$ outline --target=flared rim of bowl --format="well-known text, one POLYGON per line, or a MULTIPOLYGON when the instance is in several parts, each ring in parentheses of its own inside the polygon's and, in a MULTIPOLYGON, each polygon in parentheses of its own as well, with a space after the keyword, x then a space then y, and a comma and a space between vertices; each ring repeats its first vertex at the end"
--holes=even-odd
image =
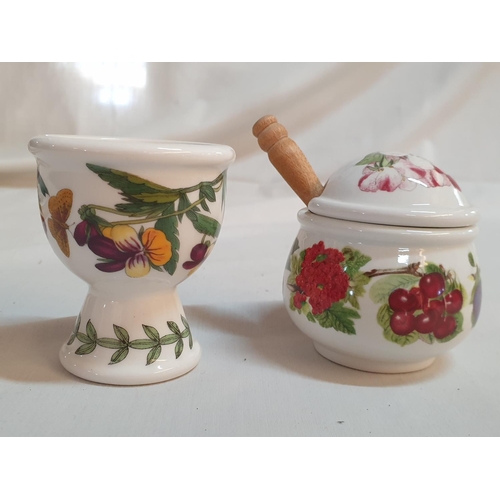
POLYGON ((71 152, 136 155, 146 155, 150 157, 157 157, 164 163, 169 157, 178 164, 189 164, 201 162, 205 164, 231 164, 235 158, 235 152, 230 146, 219 144, 197 142, 116 137, 46 134, 32 138, 29 142, 28 149, 34 156, 45 151, 60 152, 71 152))

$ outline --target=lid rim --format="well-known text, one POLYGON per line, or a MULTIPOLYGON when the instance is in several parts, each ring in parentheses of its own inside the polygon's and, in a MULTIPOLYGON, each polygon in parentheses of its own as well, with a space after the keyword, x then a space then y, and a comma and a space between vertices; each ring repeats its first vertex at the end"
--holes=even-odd
POLYGON ((362 223, 408 227, 443 228, 468 227, 476 224, 480 218, 479 212, 473 207, 464 207, 460 209, 451 208, 445 213, 434 212, 426 213, 415 211, 403 210, 389 207, 385 209, 378 207, 375 212, 372 207, 366 207, 356 204, 316 197, 309 202, 308 209, 314 214, 328 218, 362 223))

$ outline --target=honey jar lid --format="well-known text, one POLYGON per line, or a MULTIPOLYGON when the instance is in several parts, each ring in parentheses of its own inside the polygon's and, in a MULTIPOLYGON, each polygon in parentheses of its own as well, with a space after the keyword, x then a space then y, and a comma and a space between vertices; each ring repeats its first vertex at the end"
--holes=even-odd
POLYGON ((367 155, 359 161, 350 163, 337 171, 330 177, 321 195, 312 199, 308 205, 309 210, 316 214, 339 219, 378 224, 418 227, 461 227, 474 225, 479 219, 479 212, 468 203, 459 186, 453 178, 427 160, 412 154, 388 153, 375 152, 367 155))

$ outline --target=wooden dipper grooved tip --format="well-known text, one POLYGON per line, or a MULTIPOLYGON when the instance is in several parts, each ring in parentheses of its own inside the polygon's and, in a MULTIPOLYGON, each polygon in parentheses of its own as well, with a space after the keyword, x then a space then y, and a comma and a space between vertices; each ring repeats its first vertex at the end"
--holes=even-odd
POLYGON ((295 142, 288 137, 288 133, 285 127, 279 123, 275 116, 267 115, 257 121, 252 128, 252 133, 258 140, 259 145, 263 151, 267 153, 270 161, 290 186, 307 206, 311 199, 320 195, 324 188, 304 154, 295 142))

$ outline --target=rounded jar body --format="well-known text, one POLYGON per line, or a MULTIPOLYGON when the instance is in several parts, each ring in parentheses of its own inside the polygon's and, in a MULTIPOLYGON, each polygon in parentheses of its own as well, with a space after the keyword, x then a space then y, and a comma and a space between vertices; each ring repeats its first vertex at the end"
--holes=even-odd
POLYGON ((318 352, 330 360, 346 366, 371 372, 394 373, 414 371, 429 366, 436 357, 456 346, 468 335, 478 318, 481 299, 481 283, 477 258, 473 241, 477 233, 477 226, 454 228, 426 228, 391 226, 348 221, 321 216, 304 209, 297 214, 301 227, 288 259, 284 275, 283 286, 284 303, 292 320, 300 330, 312 339, 318 352))

